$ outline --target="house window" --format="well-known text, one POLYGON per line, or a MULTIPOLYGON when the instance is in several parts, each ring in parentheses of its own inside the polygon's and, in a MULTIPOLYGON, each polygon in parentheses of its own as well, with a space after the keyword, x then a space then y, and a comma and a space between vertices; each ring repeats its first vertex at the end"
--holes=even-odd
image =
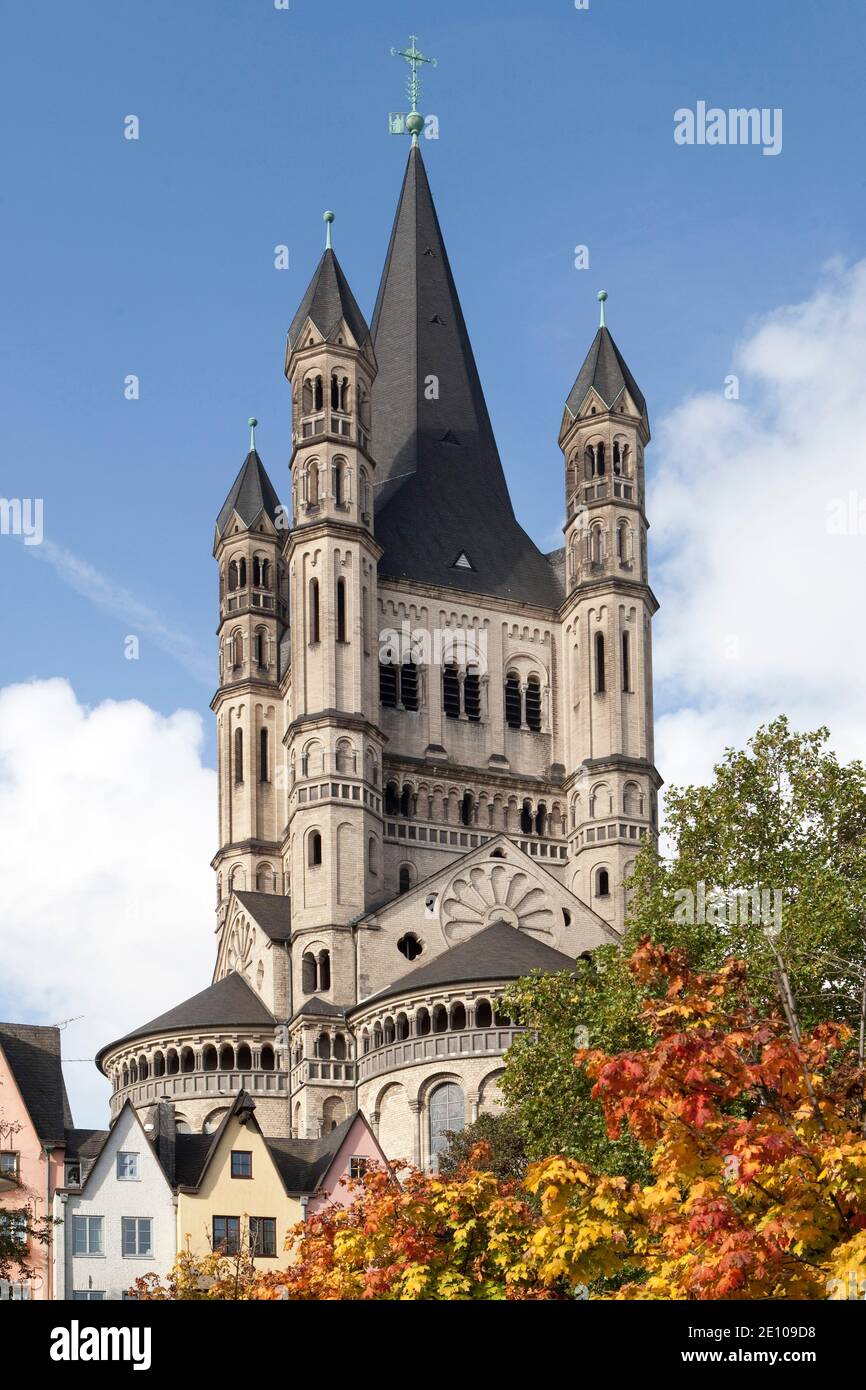
POLYGON ((213 1236, 212 1243, 214 1252, 230 1255, 240 1253, 240 1218, 236 1216, 213 1216, 213 1236))
POLYGON ((116 1159, 116 1172, 118 1180, 131 1181, 139 1181, 139 1153, 118 1151, 116 1159))
POLYGON ((75 1290, 72 1294, 73 1301, 105 1301, 105 1292, 96 1290, 75 1290))
POLYGON ((231 1151, 231 1177, 239 1179, 252 1179, 252 1155, 251 1151, 231 1151))
POLYGON ((80 1186, 81 1182, 81 1164, 77 1162, 67 1162, 64 1166, 64 1185, 68 1187, 71 1186, 80 1186))
POLYGON ((361 1179, 368 1172, 370 1165, 370 1159, 364 1156, 351 1156, 349 1163, 349 1175, 351 1179, 361 1179))
POLYGON ((250 1242, 254 1257, 276 1257, 276 1218, 251 1217, 250 1222, 250 1242))
POLYGON ((122 1256, 127 1257, 149 1257, 153 1255, 152 1229, 152 1218, 122 1217, 121 1223, 122 1247, 122 1256))
POLYGON ((85 1216, 73 1215, 73 1254, 77 1256, 100 1255, 104 1254, 103 1237, 103 1216, 85 1216))
POLYGON ((17 1182, 19 1171, 19 1156, 17 1152, 5 1151, 0 1153, 0 1178, 6 1178, 17 1182))
POLYGON ((28 1239, 28 1221, 26 1209, 18 1211, 0 1211, 0 1233, 6 1241, 17 1246, 26 1246, 28 1239))

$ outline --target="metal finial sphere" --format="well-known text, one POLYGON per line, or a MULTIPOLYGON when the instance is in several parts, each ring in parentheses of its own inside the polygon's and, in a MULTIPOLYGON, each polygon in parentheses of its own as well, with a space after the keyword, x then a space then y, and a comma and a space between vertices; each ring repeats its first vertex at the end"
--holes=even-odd
POLYGON ((597 297, 600 302, 605 302, 608 298, 608 292, 605 290, 599 290, 597 297))
POLYGON ((250 428, 255 428, 258 424, 258 420, 254 417, 250 417, 248 420, 248 424, 250 428))

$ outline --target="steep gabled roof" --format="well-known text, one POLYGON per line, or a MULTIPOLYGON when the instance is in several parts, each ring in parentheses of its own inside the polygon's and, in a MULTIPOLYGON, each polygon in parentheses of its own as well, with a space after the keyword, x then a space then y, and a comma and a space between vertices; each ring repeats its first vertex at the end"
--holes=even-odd
POLYGON ((156 1033, 212 1028, 274 1027, 276 1020, 253 989, 239 973, 231 972, 220 980, 167 1012, 133 1030, 123 1037, 101 1048, 95 1059, 99 1067, 106 1053, 121 1044, 156 1033))
POLYGON ((287 941, 291 933, 291 899, 276 893, 271 894, 259 892, 235 890, 235 897, 250 914, 270 939, 276 941, 287 941))
POLYGON ((257 452, 253 449, 248 455, 223 505, 216 522, 217 540, 224 535, 233 514, 237 513, 245 527, 251 527, 264 511, 273 524, 277 526, 277 512, 281 505, 279 499, 257 452))
POLYGON ((72 1127, 73 1121, 62 1073, 60 1031, 57 1027, 0 1022, 0 1043, 38 1136, 43 1145, 59 1146, 65 1143, 65 1130, 72 1127))
POLYGON ((601 327, 598 331, 567 400, 567 408, 572 416, 577 417, 589 391, 594 389, 608 409, 612 409, 624 390, 628 392, 648 427, 648 414, 645 400, 607 327, 601 327))
POLYGON ((573 958, 546 945, 526 933, 503 922, 497 922, 402 977, 385 989, 358 1004, 350 1012, 354 1014, 373 1003, 399 995, 405 995, 417 990, 458 984, 516 979, 536 969, 551 973, 563 970, 574 970, 573 958))
POLYGON ((385 551, 379 567, 381 575, 553 607, 563 599, 554 571, 515 519, 484 396, 420 151, 413 146, 408 163, 371 328, 379 370, 373 389, 373 451, 376 462, 376 537, 385 551), (436 392, 426 389, 430 376, 437 379, 436 392))
POLYGON ((329 247, 324 253, 291 324, 288 333, 288 346, 292 352, 296 347, 305 324, 309 318, 326 341, 333 341, 343 320, 347 324, 359 348, 370 338, 370 331, 334 252, 329 247))

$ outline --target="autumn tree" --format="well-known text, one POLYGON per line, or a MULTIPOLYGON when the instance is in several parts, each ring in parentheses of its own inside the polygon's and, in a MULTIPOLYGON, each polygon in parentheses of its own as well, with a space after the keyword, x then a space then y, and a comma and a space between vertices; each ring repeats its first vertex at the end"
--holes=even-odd
POLYGON ((841 764, 827 748, 827 729, 799 735, 781 717, 758 731, 743 751, 727 750, 708 786, 670 787, 665 798, 666 837, 670 853, 663 858, 648 840, 636 860, 624 945, 602 947, 572 973, 530 977, 509 988, 501 1007, 530 1031, 519 1037, 507 1055, 503 1091, 525 1134, 529 1154, 536 1159, 557 1152, 581 1159, 600 1171, 638 1177, 643 1161, 627 1132, 611 1144, 595 1110, 588 1105, 588 1078, 570 1065, 576 1038, 608 1051, 636 1048, 647 1042, 642 1013, 644 986, 628 968, 628 957, 643 938, 684 950, 695 969, 713 970, 732 954, 744 962, 754 1000, 769 1012, 778 1007, 778 953, 784 958, 804 1025, 833 1020, 847 1022, 866 1043, 866 770, 860 762, 841 764))
POLYGON ((479 1153, 479 1146, 483 1146, 485 1170, 491 1172, 500 1181, 520 1180, 525 1176, 527 1161, 525 1138, 517 1117, 508 1110, 493 1114, 480 1114, 477 1119, 460 1131, 450 1131, 446 1133, 447 1146, 438 1159, 438 1172, 444 1177, 451 1177, 473 1160, 473 1155, 479 1153))
POLYGON ((188 1246, 179 1251, 170 1272, 165 1277, 152 1273, 137 1278, 130 1292, 142 1301, 244 1301, 249 1299, 260 1278, 248 1240, 244 1239, 236 1252, 210 1251, 202 1255, 194 1254, 188 1246))
POLYGON ((629 958, 628 967, 643 993, 642 1021, 653 1039, 648 1047, 617 1052, 589 1049, 577 1053, 577 1066, 591 1081, 612 1139, 627 1132, 650 1156, 651 1180, 644 1184, 592 1171, 588 1165, 562 1156, 534 1165, 526 1181, 541 1200, 542 1220, 532 1242, 532 1260, 540 1281, 596 1282, 618 1276, 617 1298, 707 1299, 722 1298, 824 1299, 853 1286, 866 1291, 866 1141, 864 1137, 864 1072, 853 1032, 843 1021, 826 1020, 801 1029, 793 994, 769 1012, 755 998, 745 963, 731 958, 709 973, 692 970, 683 951, 646 942, 629 958))

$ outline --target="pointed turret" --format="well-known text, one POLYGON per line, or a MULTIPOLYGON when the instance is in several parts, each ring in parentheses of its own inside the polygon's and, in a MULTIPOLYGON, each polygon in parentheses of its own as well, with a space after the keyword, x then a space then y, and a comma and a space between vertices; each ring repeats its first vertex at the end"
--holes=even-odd
POLYGON ((579 416, 590 392, 594 391, 600 399, 603 410, 618 411, 626 393, 649 430, 646 402, 607 327, 602 325, 598 330, 566 402, 567 408, 573 419, 579 416))
POLYGON ((309 319, 325 342, 334 342, 338 338, 341 324, 345 323, 352 335, 358 348, 362 348, 370 336, 370 331, 334 252, 330 245, 325 250, 288 331, 287 360, 298 346, 305 325, 309 319))
POLYGON ((251 530, 264 512, 275 527, 281 503, 251 439, 251 448, 217 518, 215 544, 224 536, 233 515, 237 514, 244 528, 251 530))
POLYGON ((374 445, 377 463, 376 534, 385 551, 379 570, 384 575, 554 607, 562 600, 552 568, 515 519, 463 315, 419 147, 412 146, 372 323, 373 339, 379 371, 373 393, 374 445))

